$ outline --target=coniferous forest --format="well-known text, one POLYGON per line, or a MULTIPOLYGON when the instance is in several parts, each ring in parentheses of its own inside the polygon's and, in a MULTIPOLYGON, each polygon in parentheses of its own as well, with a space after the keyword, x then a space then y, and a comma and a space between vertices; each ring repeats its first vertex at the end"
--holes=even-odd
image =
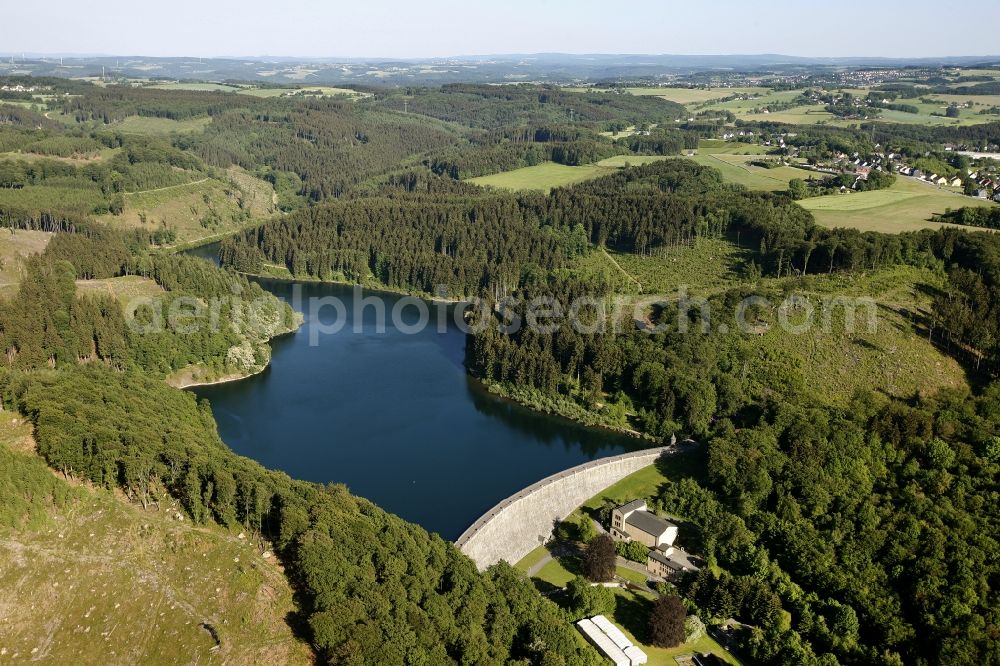
MULTIPOLYGON (((16 279, 0 300, 0 407, 30 421, 38 453, 61 478, 114 492, 144 509, 172 497, 195 525, 248 532, 271 544, 296 595, 295 625, 321 662, 335 664, 598 664, 601 657, 576 635, 564 597, 543 595, 523 572, 504 562, 482 572, 452 544, 336 485, 299 481, 232 452, 220 438, 210 404, 163 381, 196 365, 217 377, 252 374, 269 364, 271 339, 300 325, 293 309, 260 286, 255 276, 360 283, 402 292, 486 302, 465 345, 465 369, 481 383, 527 403, 557 404, 657 445, 691 437, 700 443, 697 473, 661 487, 650 502, 662 512, 683 516, 708 566, 676 583, 690 613, 742 622, 740 658, 752 664, 1000 664, 998 477, 1000 450, 1000 235, 961 227, 997 227, 996 208, 961 208, 942 214, 949 226, 895 234, 823 225, 787 191, 750 189, 700 161, 684 159, 715 127, 691 120, 685 106, 656 97, 537 84, 362 88, 335 96, 281 96, 37 79, 52 94, 33 109, 0 96, 0 236, 51 232, 43 251, 16 259, 16 279), (899 335, 925 344, 964 371, 964 385, 899 395, 865 388, 833 401, 781 352, 762 353, 756 343, 772 313, 753 311, 751 336, 732 315, 750 295, 778 302, 797 289, 833 295, 918 272, 931 278, 897 291, 925 291, 922 310, 890 302, 880 307, 900 316, 899 335), (698 303, 663 297, 636 316, 599 311, 596 333, 559 322, 551 333, 500 330, 504 312, 524 317, 531 299, 588 297, 599 303, 646 294, 622 261, 670 263, 706 247, 742 253, 738 279, 713 285, 698 303), (123 215, 141 193, 168 192, 214 178, 235 165, 267 189, 274 215, 246 219, 220 242, 220 267, 179 252, 172 223, 125 225, 123 215), (136 278, 165 310, 220 301, 219 327, 188 331, 176 320, 146 332, 157 311, 126 311, 114 293, 84 289, 90 283, 136 278), (520 190, 478 187, 467 179, 542 165, 586 168, 612 158, 636 163, 604 168, 575 184, 520 190), (228 299, 235 292, 265 308, 237 327, 228 299), (135 133, 122 128, 139 121, 200 124, 196 130, 135 133)), ((996 122, 974 128, 805 127, 787 142, 798 150, 849 151, 895 142, 916 156, 929 143, 996 137, 996 122)), ((25 467, 0 447, 0 525, 16 530, 67 500, 53 476, 25 467)), ((757 132, 784 131, 762 121, 757 132)))

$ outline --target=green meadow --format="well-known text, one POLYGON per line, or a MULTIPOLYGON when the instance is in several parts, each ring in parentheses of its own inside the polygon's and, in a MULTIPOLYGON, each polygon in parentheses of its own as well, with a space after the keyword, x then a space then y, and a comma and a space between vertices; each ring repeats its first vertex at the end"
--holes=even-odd
POLYGON ((823 226, 855 228, 864 231, 876 231, 894 233, 945 226, 941 223, 931 221, 932 215, 944 213, 948 208, 955 209, 965 206, 992 206, 996 204, 970 198, 928 183, 905 177, 899 177, 894 185, 888 189, 811 198, 799 202, 803 207, 812 212, 817 222, 823 226))
POLYGON ((613 172, 614 167, 607 167, 596 164, 577 166, 567 166, 551 162, 546 162, 538 165, 471 179, 467 181, 477 185, 510 190, 537 190, 547 192, 554 188, 573 184, 608 174, 613 172))
POLYGON ((166 118, 139 116, 130 116, 116 123, 111 126, 126 134, 164 135, 174 133, 188 133, 199 132, 211 123, 211 118, 207 116, 178 121, 166 118))

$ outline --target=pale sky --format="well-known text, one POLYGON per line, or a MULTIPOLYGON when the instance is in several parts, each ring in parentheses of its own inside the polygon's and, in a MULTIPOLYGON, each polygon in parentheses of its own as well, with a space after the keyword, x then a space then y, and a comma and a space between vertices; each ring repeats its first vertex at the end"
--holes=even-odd
POLYGON ((103 0, 93 3, 64 0, 46 0, 42 3, 5 0, 0 23, 0 52, 71 53, 164 56, 186 56, 421 57, 515 53, 786 54, 808 56, 893 56, 1000 55, 1000 1, 972 0, 956 6, 940 0, 841 0, 827 3, 807 0, 632 0, 621 2, 586 0, 357 0, 352 2, 307 0, 103 0))

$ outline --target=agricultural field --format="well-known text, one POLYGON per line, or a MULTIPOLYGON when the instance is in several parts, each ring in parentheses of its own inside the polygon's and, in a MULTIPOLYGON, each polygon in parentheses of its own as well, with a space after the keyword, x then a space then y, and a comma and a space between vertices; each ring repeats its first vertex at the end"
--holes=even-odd
POLYGON ((179 121, 165 118, 138 116, 130 116, 110 126, 126 134, 163 135, 174 133, 192 133, 202 131, 212 120, 208 116, 179 121))
POLYGON ((44 251, 53 234, 48 232, 21 230, 13 231, 6 229, 0 229, 0 298, 5 298, 15 294, 23 274, 22 259, 33 254, 38 254, 44 251))
MULTIPOLYGON (((547 192, 556 187, 566 186, 607 175, 627 165, 637 166, 667 159, 676 159, 678 156, 632 155, 617 155, 589 165, 567 166, 551 162, 500 173, 468 179, 473 184, 511 190, 535 190, 547 192)), ((720 170, 727 181, 745 185, 749 188, 773 191, 786 190, 790 178, 807 178, 811 173, 791 167, 781 167, 769 170, 748 165, 754 156, 762 153, 766 148, 758 146, 728 143, 728 147, 742 154, 700 154, 690 158, 700 163, 720 170)))
MULTIPOLYGON (((769 92, 763 88, 748 88, 749 92, 761 91, 768 93, 754 99, 702 104, 696 106, 698 110, 731 111, 739 120, 799 124, 827 124, 839 126, 855 126, 861 121, 856 120, 840 119, 826 111, 823 104, 801 106, 782 111, 753 113, 754 109, 762 109, 766 105, 794 101, 804 90, 769 92)), ((969 96, 928 95, 931 99, 939 99, 941 104, 925 104, 918 99, 910 100, 905 99, 898 102, 917 106, 921 112, 916 114, 882 109, 880 116, 881 121, 909 124, 918 124, 934 126, 947 125, 970 125, 990 122, 990 116, 979 115, 978 111, 982 108, 1000 103, 1000 96, 972 96, 971 99, 985 106, 961 109, 959 119, 943 117, 945 110, 952 101, 963 103, 971 100, 969 96)), ((869 93, 868 89, 858 89, 844 88, 841 92, 848 92, 861 98, 869 93)))
POLYGON ((546 162, 538 165, 470 179, 467 181, 477 185, 510 190, 538 190, 547 192, 554 188, 573 184, 612 173, 614 167, 606 167, 596 164, 577 166, 567 166, 551 162, 546 162))
POLYGON ((651 88, 629 88, 625 90, 629 93, 638 96, 653 96, 685 105, 704 103, 709 101, 722 99, 739 94, 750 94, 761 95, 769 93, 769 89, 761 87, 743 87, 707 89, 703 88, 682 88, 655 87, 651 88))
POLYGON ((819 224, 829 227, 847 227, 867 231, 877 231, 893 233, 940 227, 943 223, 931 222, 931 216, 945 212, 947 208, 955 209, 965 206, 991 206, 996 204, 967 197, 931 184, 906 177, 899 177, 894 185, 888 189, 811 198, 798 202, 805 208, 811 211, 819 224))
POLYGON ((244 87, 214 82, 202 82, 178 81, 174 82, 159 83, 148 87, 158 89, 215 92, 240 92, 244 87))
MULTIPOLYGON (((294 634, 284 618, 295 609, 292 591, 267 546, 241 532, 191 525, 172 500, 144 510, 109 492, 60 480, 73 499, 61 507, 49 507, 41 524, 24 525, 16 529, 0 529, 0 660, 13 662, 46 660, 55 663, 310 663, 310 650, 294 634)), ((34 469, 41 474, 52 474, 35 451, 29 424, 6 411, 0 423, 0 453, 34 469)))
POLYGON ((265 98, 286 96, 305 97, 318 97, 346 96, 354 98, 364 97, 369 95, 351 89, 327 86, 301 86, 294 88, 277 88, 243 87, 237 91, 241 94, 265 98))
POLYGON ((773 148, 754 143, 742 143, 717 139, 704 139, 699 142, 697 154, 702 155, 727 154, 730 155, 764 155, 773 148))
POLYGON ((638 166, 653 163, 667 159, 671 159, 671 156, 645 155, 617 155, 600 161, 595 163, 597 167, 610 168, 623 168, 627 166, 638 166))
MULTIPOLYGON (((751 162, 758 159, 766 159, 754 154, 738 154, 715 152, 702 153, 700 149, 697 155, 686 158, 719 171, 726 182, 742 185, 752 190, 769 191, 787 191, 789 181, 796 178, 807 179, 814 174, 810 171, 790 166, 782 166, 770 169, 752 165, 751 162)), ((739 151, 741 144, 729 144, 736 147, 739 151)))
POLYGON ((152 85, 150 88, 176 90, 222 92, 230 92, 264 98, 287 96, 320 97, 340 96, 363 97, 368 95, 347 88, 319 85, 314 86, 298 85, 279 87, 263 87, 255 85, 235 85, 216 82, 199 82, 177 81, 152 85))
POLYGON ((186 184, 125 194, 125 211, 119 216, 105 215, 98 218, 110 224, 142 228, 153 231, 165 225, 177 233, 176 244, 183 244, 214 237, 233 231, 253 221, 258 221, 274 213, 274 192, 269 183, 254 177, 238 167, 232 167, 225 171, 220 179, 206 177, 186 184))

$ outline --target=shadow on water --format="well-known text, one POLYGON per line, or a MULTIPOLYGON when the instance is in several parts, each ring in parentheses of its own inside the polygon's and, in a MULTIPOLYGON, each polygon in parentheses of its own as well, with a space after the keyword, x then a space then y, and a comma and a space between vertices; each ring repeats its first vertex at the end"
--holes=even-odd
POLYGON ((651 447, 652 443, 620 433, 605 429, 588 427, 562 417, 540 414, 516 402, 495 396, 482 384, 470 376, 467 381, 470 397, 475 408, 489 417, 499 419, 512 429, 535 438, 541 443, 548 445, 562 445, 569 448, 581 447, 584 452, 595 457, 600 457, 608 447, 620 448, 621 452, 638 450, 651 447))
MULTIPOLYGON (((305 325, 296 333, 274 341, 271 367, 260 375, 235 383, 195 388, 194 393, 211 401, 222 439, 237 452, 295 477, 322 483, 339 482, 390 511, 452 540, 495 503, 540 479, 586 461, 643 447, 643 442, 613 432, 584 428, 564 419, 543 415, 494 397, 466 375, 463 365, 465 336, 454 324, 439 333, 434 325, 410 336, 390 325, 383 331, 376 330, 374 307, 355 315, 355 294, 351 286, 310 283, 301 285, 302 298, 332 296, 342 299, 346 309, 344 327, 336 333, 313 336, 315 326, 332 324, 338 315, 333 308, 307 314, 305 325)), ((261 279, 261 285, 279 297, 292 301, 293 283, 261 279)), ((402 297, 381 293, 388 311, 402 297)), ((416 320, 416 311, 403 310, 408 323, 416 320)))

